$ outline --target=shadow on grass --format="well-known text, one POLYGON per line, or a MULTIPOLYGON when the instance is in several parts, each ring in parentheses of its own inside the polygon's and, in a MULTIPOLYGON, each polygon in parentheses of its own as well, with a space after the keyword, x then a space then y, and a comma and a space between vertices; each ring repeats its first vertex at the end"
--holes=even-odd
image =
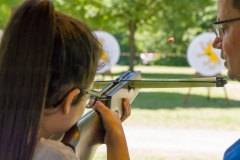
POLYGON ((150 109, 152 110, 164 108, 165 109, 186 108, 238 108, 239 105, 240 107, 240 101, 230 100, 230 106, 227 105, 226 100, 225 98, 211 98, 208 100, 206 96, 194 95, 190 95, 187 104, 184 104, 184 99, 185 101, 186 94, 175 93, 157 92, 152 93, 146 92, 140 92, 133 102, 132 104, 132 108, 146 109, 150 109))

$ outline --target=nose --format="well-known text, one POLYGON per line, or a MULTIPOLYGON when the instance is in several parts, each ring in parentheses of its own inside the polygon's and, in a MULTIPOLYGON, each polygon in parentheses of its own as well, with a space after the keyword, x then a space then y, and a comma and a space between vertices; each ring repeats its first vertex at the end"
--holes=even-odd
POLYGON ((222 38, 218 37, 216 37, 212 45, 214 47, 212 48, 218 49, 222 49, 222 38))

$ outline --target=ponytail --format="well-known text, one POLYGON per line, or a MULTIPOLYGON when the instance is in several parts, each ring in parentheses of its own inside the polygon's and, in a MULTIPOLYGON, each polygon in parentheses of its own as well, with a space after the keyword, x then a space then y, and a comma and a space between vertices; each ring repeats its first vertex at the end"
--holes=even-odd
POLYGON ((32 158, 37 140, 37 135, 41 118, 41 115, 44 107, 49 80, 51 75, 50 69, 52 53, 54 43, 55 21, 53 4, 48 0, 28 0, 16 10, 8 24, 4 32, 0 48, 0 159, 13 160, 17 159, 24 160, 28 160, 32 158))

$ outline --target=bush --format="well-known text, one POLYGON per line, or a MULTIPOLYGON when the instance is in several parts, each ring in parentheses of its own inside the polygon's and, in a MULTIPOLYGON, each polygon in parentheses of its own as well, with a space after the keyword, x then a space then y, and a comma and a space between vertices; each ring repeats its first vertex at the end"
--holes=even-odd
POLYGON ((189 65, 185 56, 171 55, 162 54, 162 55, 155 60, 151 62, 150 61, 150 65, 157 65, 172 66, 189 66, 189 65))
MULTIPOLYGON (((120 56, 120 57, 117 64, 120 65, 129 65, 129 56, 120 56)), ((141 58, 139 56, 135 56, 134 61, 134 65, 142 63, 141 62, 141 58)))

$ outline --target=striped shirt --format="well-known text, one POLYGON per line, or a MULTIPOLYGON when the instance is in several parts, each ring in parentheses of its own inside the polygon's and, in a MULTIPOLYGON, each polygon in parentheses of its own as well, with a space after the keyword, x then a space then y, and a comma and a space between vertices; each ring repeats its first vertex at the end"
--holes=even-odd
POLYGON ((240 139, 238 140, 232 145, 228 148, 224 154, 224 160, 240 160, 240 139))

